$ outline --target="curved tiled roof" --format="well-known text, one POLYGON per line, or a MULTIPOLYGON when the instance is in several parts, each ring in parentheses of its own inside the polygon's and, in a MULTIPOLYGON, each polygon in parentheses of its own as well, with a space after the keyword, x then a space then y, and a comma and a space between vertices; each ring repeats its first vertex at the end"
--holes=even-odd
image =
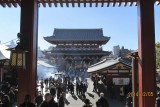
POLYGON ((51 43, 54 43, 56 41, 102 41, 103 43, 107 43, 110 39, 110 37, 107 37, 103 36, 103 30, 101 29, 54 29, 54 31, 53 36, 45 37, 43 38, 47 41, 51 43))
POLYGON ((90 66, 88 69, 88 72, 93 72, 106 68, 108 68, 114 65, 119 63, 123 63, 125 65, 129 67, 131 67, 131 65, 125 63, 119 59, 113 59, 111 60, 105 60, 90 66))

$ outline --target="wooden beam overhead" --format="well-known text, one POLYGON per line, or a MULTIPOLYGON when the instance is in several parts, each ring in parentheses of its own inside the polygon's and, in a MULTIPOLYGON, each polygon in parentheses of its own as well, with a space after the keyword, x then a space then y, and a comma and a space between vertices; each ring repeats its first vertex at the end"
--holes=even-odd
POLYGON ((0 3, 2 7, 6 7, 6 4, 4 3, 0 3))
POLYGON ((15 0, 11 0, 13 6, 16 7, 17 7, 17 2, 15 0))
POLYGON ((104 7, 104 0, 100 1, 102 2, 101 5, 101 7, 104 7))
POLYGON ((116 4, 116 0, 113 0, 113 6, 114 8, 116 4))
POLYGON ((98 0, 96 0, 95 7, 98 7, 98 0))
POLYGON ((44 0, 40 0, 40 1, 44 8, 45 6, 46 8, 46 4, 44 0))
POLYGON ((119 0, 118 6, 120 7, 122 3, 122 0, 119 0))
POLYGON ((127 1, 129 0, 125 0, 124 5, 124 7, 126 7, 128 2, 127 1))
POLYGON ((68 0, 64 0, 66 1, 66 6, 69 7, 69 1, 68 0))
POLYGON ((90 7, 92 7, 92 0, 90 0, 90 7))
POLYGON ((158 1, 156 2, 158 2, 157 5, 160 5, 160 0, 158 1))
POLYGON ((6 5, 4 1, 2 0, 0 0, 0 3, 2 7, 6 7, 6 5))
POLYGON ((133 5, 133 1, 131 1, 130 4, 131 7, 133 5))
POLYGON ((137 2, 133 2, 135 3, 135 6, 137 6, 137 2))
MULTIPOLYGON (((115 7, 117 2, 119 7, 123 4, 121 3, 124 3, 124 7, 128 6, 126 5, 129 4, 129 6, 133 6, 133 5, 137 6, 137 0, 99 0, 101 1, 97 0, 68 0, 62 1, 64 0, 37 0, 38 3, 43 5, 42 6, 42 7, 46 7, 46 5, 47 3, 49 7, 52 7, 52 3, 54 3, 55 7, 58 7, 57 3, 60 3, 60 6, 63 7, 63 3, 66 3, 66 7, 69 7, 69 3, 72 3, 72 7, 75 7, 75 3, 79 4, 78 5, 79 8, 80 6, 80 4, 83 3, 85 8, 86 6, 86 4, 89 3, 91 8, 93 4, 91 3, 95 3, 95 7, 98 7, 98 3, 101 3, 101 7, 104 7, 104 4, 107 3, 107 7, 111 6, 110 5, 110 4, 114 3, 113 4, 112 6, 115 7)), ((0 5, 3 7, 12 7, 12 4, 16 9, 17 5, 21 6, 21 1, 23 0, 0 0, 0 5)), ((155 0, 155 5, 160 5, 160 0, 155 0)))
POLYGON ((20 7, 21 5, 21 0, 17 0, 16 2, 17 2, 20 7))
POLYGON ((78 7, 80 7, 80 0, 78 0, 78 7))
POLYGON ((60 6, 63 7, 63 1, 61 0, 59 0, 60 6))
POLYGON ((11 2, 12 1, 6 0, 5 0, 6 4, 9 8, 12 7, 11 2))
POLYGON ((74 5, 75 1, 73 0, 71 0, 72 4, 72 7, 75 7, 75 3, 74 5))
POLYGON ((107 7, 109 7, 110 3, 110 1, 108 0, 107 3, 107 7))
POLYGON ((86 7, 86 0, 83 0, 84 4, 84 7, 86 7))
POLYGON ((51 1, 53 2, 55 7, 57 7, 57 1, 55 0, 51 1))
POLYGON ((49 7, 52 7, 52 1, 48 0, 45 1, 47 2, 49 7))

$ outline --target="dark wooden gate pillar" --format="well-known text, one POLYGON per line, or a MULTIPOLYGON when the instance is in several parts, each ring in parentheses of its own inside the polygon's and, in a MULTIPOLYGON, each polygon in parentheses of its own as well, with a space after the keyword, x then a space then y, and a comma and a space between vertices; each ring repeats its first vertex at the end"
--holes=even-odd
POLYGON ((27 54, 26 59, 26 69, 18 72, 18 83, 19 87, 18 92, 18 105, 22 103, 24 100, 24 96, 27 94, 31 95, 32 102, 33 102, 36 94, 36 88, 37 66, 37 52, 38 28, 38 5, 37 0, 22 0, 21 3, 21 15, 20 32, 23 34, 24 38, 22 38, 22 44, 25 49, 29 51, 27 54))
POLYGON ((138 66, 139 74, 139 94, 140 92, 139 99, 139 107, 153 107, 155 106, 156 86, 156 79, 155 54, 155 37, 154 12, 154 0, 138 0, 137 7, 138 5, 138 48, 139 62, 138 66), (152 94, 153 92, 153 96, 152 94))
POLYGON ((138 101, 139 103, 137 94, 138 90, 138 52, 135 52, 131 54, 132 58, 132 92, 133 92, 137 95, 133 96, 133 107, 139 107, 138 103, 138 101))

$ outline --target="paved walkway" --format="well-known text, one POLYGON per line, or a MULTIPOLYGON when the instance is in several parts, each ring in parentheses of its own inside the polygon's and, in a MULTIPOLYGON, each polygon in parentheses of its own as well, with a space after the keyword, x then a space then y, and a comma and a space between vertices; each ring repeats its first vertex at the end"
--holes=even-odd
MULTIPOLYGON (((93 82, 89 79, 88 78, 88 82, 89 84, 88 89, 86 94, 86 98, 90 100, 92 102, 93 106, 94 107, 96 107, 96 103, 95 105, 96 101, 99 99, 99 95, 98 97, 97 93, 92 92, 93 90, 93 82)), ((79 99, 77 95, 76 94, 73 98, 72 95, 69 95, 67 99, 70 104, 66 105, 66 107, 82 107, 84 103, 80 98, 79 99)), ((124 102, 123 103, 118 100, 114 99, 107 98, 107 99, 109 103, 110 107, 125 107, 124 102)))
MULTIPOLYGON (((80 98, 75 94, 73 97, 69 92, 66 96, 68 103, 69 104, 64 107, 81 107, 85 104, 84 103, 81 99, 82 98, 80 98)), ((93 90, 93 82, 89 79, 88 78, 88 83, 89 83, 86 95, 86 98, 90 100, 92 102, 93 106, 94 107, 96 107, 96 103, 95 105, 96 102, 99 98, 98 94, 94 92, 92 92, 93 90)), ((107 97, 106 99, 108 100, 110 107, 125 107, 124 103, 126 102, 121 103, 123 102, 121 102, 117 99, 112 99, 107 97)), ((44 90, 44 95, 46 93, 44 90)), ((56 99, 55 99, 56 101, 58 100, 56 99)), ((40 88, 39 89, 40 91, 40 88)))

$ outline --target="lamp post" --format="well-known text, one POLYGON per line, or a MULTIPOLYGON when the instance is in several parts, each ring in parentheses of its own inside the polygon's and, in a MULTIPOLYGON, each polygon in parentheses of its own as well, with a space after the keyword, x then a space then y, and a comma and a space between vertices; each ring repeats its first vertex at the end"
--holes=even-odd
POLYGON ((21 38, 23 38, 23 35, 20 33, 17 34, 18 39, 17 42, 17 46, 14 48, 6 49, 10 51, 11 51, 10 60, 10 65, 12 68, 25 69, 26 67, 26 52, 27 52, 23 47, 21 44, 21 38))

